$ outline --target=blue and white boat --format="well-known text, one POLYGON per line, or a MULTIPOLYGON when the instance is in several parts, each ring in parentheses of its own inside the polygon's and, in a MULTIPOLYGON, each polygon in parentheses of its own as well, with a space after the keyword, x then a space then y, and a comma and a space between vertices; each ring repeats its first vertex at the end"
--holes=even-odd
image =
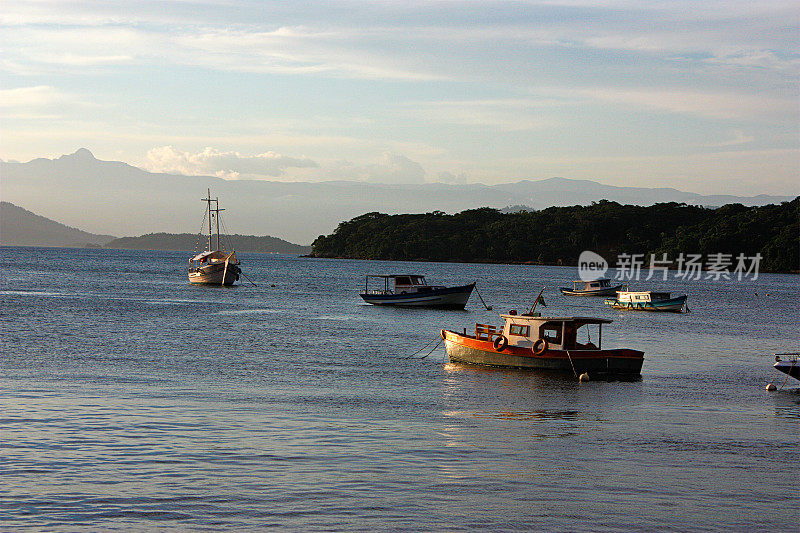
POLYGON ((687 295, 683 295, 678 297, 671 297, 671 292, 639 291, 617 291, 617 298, 606 299, 604 303, 615 309, 624 310, 652 311, 673 312, 682 312, 686 305, 687 295))
POLYGON ((576 296, 611 296, 624 287, 623 283, 612 287, 610 278, 600 278, 600 279, 588 281, 582 280, 574 280, 572 288, 564 287, 560 288, 561 293, 565 295, 576 296))
POLYGON ((365 290, 359 294, 365 302, 375 305, 383 305, 417 307, 433 307, 455 309, 463 309, 475 287, 475 283, 459 286, 449 287, 427 285, 424 275, 394 274, 392 275, 366 275, 365 290), (370 287, 370 281, 379 280, 383 282, 383 286, 376 289, 370 287))

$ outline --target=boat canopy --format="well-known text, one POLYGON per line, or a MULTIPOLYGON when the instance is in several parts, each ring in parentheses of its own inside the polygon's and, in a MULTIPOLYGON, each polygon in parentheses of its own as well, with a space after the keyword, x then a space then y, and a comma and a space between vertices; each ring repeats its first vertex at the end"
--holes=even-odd
POLYGON ((593 317, 555 317, 537 316, 510 314, 500 314, 501 318, 507 320, 535 322, 567 322, 580 323, 581 325, 590 324, 606 324, 614 322, 609 319, 593 317))
POLYGON ((205 251, 195 256, 190 260, 195 261, 205 262, 213 259, 224 260, 230 257, 233 262, 235 262, 235 252, 232 252, 229 254, 220 250, 213 251, 205 251))

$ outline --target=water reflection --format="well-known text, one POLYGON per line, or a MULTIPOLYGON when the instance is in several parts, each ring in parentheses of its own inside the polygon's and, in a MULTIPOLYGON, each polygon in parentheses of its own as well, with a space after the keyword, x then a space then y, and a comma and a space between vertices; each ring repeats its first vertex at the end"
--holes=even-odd
POLYGON ((788 419, 800 419, 800 388, 789 388, 787 389, 781 389, 772 393, 775 406, 775 416, 788 419))
MULTIPOLYGON (((573 383, 577 382, 577 378, 567 372, 563 372, 555 370, 526 368, 509 368, 485 366, 459 362, 454 362, 450 361, 445 364, 444 368, 446 372, 470 372, 501 375, 508 377, 516 377, 522 379, 528 379, 540 384, 549 384, 546 382, 561 383, 573 383)), ((596 375, 590 376, 590 380, 606 382, 642 382, 642 375, 596 375)))
POLYGON ((443 411, 444 417, 461 418, 492 419, 505 420, 576 420, 581 417, 581 412, 573 410, 558 411, 546 410, 522 411, 518 412, 512 411, 478 411, 455 410, 451 411, 443 411))

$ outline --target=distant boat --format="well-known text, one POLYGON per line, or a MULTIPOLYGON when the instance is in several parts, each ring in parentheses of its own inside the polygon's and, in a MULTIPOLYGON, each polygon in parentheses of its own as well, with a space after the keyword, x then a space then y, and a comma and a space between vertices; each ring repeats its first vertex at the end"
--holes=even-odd
POLYGON ((476 324, 474 333, 440 330, 450 361, 490 366, 551 370, 594 375, 640 375, 644 352, 631 349, 601 349, 602 325, 613 322, 609 319, 586 317, 541 317, 538 313, 518 315, 513 312, 500 315, 506 322, 500 329, 484 324, 476 324), (588 339, 588 326, 597 325, 596 344, 588 339), (587 331, 586 342, 578 342, 578 336, 581 331, 587 331))
POLYGON ((674 312, 682 312, 686 305, 687 295, 672 298, 670 292, 641 291, 637 292, 631 291, 618 291, 616 298, 606 299, 604 303, 615 309, 626 310, 651 311, 674 312))
POLYGON ((202 199, 207 205, 205 216, 208 220, 208 237, 206 250, 197 254, 191 258, 188 271, 188 279, 192 284, 224 285, 229 286, 234 284, 238 280, 241 273, 240 262, 236 259, 235 251, 227 252, 221 248, 219 226, 220 217, 219 212, 225 210, 219 208, 218 198, 212 200, 209 188, 207 198, 202 199), (212 227, 216 221, 216 248, 212 248, 213 240, 212 227))
POLYGON ((433 307, 455 309, 463 309, 475 287, 475 283, 459 286, 448 287, 428 285, 423 275, 394 274, 392 275, 366 275, 365 290, 359 294, 365 302, 375 305, 382 305, 416 307, 433 307), (382 281, 382 287, 375 289, 370 287, 370 280, 378 280, 382 281))
POLYGON ((775 355, 776 362, 773 365, 775 369, 796 379, 800 380, 800 353, 784 353, 775 355), (785 360, 781 356, 788 357, 790 358, 785 360))
POLYGON ((610 278, 602 278, 592 281, 576 280, 572 282, 573 288, 561 287, 560 292, 565 295, 580 296, 613 296, 618 291, 623 288, 623 283, 612 287, 610 278))

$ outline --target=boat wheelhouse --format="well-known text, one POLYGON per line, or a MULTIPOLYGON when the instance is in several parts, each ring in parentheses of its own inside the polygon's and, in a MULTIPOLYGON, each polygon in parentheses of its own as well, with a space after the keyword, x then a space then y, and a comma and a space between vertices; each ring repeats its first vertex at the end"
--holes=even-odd
POLYGON ((623 284, 612 286, 609 278, 601 278, 599 279, 590 281, 580 280, 576 280, 572 282, 572 288, 564 287, 560 288, 561 293, 565 295, 582 296, 613 296, 618 291, 623 288, 623 284))
POLYGON ((443 330, 441 332, 450 361, 490 366, 553 370, 577 374, 604 375, 640 375, 643 362, 643 352, 631 349, 602 349, 602 328, 613 321, 604 318, 584 317, 541 317, 538 313, 518 315, 513 312, 500 315, 506 323, 500 328, 484 324, 476 324, 474 332, 443 330), (593 339, 590 329, 596 329, 593 339))
POLYGON ((678 297, 671 297, 671 292, 641 291, 618 291, 616 298, 606 299, 604 303, 615 309, 624 310, 656 311, 667 312, 682 312, 686 305, 687 295, 683 295, 678 297))
POLYGON ((424 276, 413 274, 393 274, 391 275, 366 275, 364 291, 360 295, 365 302, 375 305, 382 305, 463 309, 475 287, 475 283, 459 286, 449 287, 428 285, 424 276), (375 289, 376 281, 379 286, 375 289))
POLYGON ((236 259, 235 251, 227 252, 222 249, 220 240, 219 223, 220 217, 219 213, 225 209, 219 208, 218 198, 212 199, 208 188, 208 196, 202 200, 207 203, 205 215, 208 220, 208 231, 207 248, 190 259, 188 271, 188 278, 191 284, 221 285, 230 286, 238 280, 241 273, 240 262, 236 259), (212 248, 213 240, 212 228, 214 224, 216 220, 216 249, 212 248))

